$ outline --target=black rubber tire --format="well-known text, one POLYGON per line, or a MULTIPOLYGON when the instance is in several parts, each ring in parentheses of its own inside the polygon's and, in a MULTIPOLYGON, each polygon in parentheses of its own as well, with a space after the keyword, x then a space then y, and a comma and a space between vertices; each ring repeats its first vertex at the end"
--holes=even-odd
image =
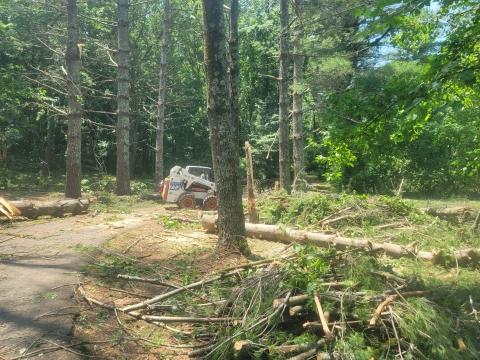
POLYGON ((206 197, 203 202, 203 209, 207 211, 212 211, 216 210, 218 205, 216 197, 214 195, 210 195, 206 197))
POLYGON ((184 209, 185 208, 190 209, 195 207, 195 197, 189 194, 182 194, 179 198, 178 202, 177 202, 180 209, 184 209))

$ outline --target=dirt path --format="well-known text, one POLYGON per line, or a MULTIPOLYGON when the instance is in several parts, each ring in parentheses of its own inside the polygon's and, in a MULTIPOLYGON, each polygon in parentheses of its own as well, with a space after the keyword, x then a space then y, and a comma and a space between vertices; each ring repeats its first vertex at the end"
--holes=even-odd
POLYGON ((125 231, 141 226, 152 219, 158 208, 137 210, 134 214, 120 214, 115 222, 107 222, 108 218, 112 219, 112 213, 94 217, 90 214, 63 218, 16 222, 12 224, 3 223, 0 228, 0 359, 12 359, 26 353, 38 352, 45 359, 79 359, 84 358, 68 351, 48 352, 48 348, 68 345, 73 325, 73 319, 80 310, 75 298, 75 287, 83 267, 93 261, 92 252, 81 252, 82 248, 102 246, 105 242, 125 231))

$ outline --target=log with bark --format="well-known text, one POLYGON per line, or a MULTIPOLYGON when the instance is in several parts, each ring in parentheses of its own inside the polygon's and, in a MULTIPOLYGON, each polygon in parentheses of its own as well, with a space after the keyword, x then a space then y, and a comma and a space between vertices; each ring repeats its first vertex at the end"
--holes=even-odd
MULTIPOLYGON (((274 225, 257 224, 245 223, 247 236, 261 239, 288 243, 295 242, 305 244, 311 244, 320 247, 329 248, 334 247, 338 249, 345 249, 348 247, 370 248, 370 242, 366 239, 345 238, 340 236, 309 232, 288 228, 284 228, 280 226, 274 225)), ((217 215, 204 215, 202 218, 202 227, 208 231, 215 232, 217 215)))
MULTIPOLYGON (((278 225, 256 224, 245 223, 247 237, 254 237, 258 239, 265 240, 288 243, 311 244, 315 246, 343 250, 349 247, 364 249, 366 253, 383 253, 394 258, 409 257, 420 259, 436 264, 445 264, 444 250, 427 252, 418 250, 415 242, 405 246, 386 242, 382 244, 376 243, 368 239, 360 238, 347 238, 331 234, 316 233, 282 227, 278 225)), ((453 255, 459 264, 466 264, 474 262, 480 259, 478 255, 479 249, 470 248, 454 251, 453 255)), ((217 215, 204 215, 202 218, 202 225, 205 230, 213 232, 217 231, 217 215)))
POLYGON ((473 210, 471 207, 465 206, 461 206, 457 207, 447 208, 448 207, 438 209, 432 208, 421 208, 420 210, 424 212, 433 216, 446 217, 444 218, 460 216, 465 217, 466 217, 470 216, 473 210))
POLYGON ((287 355, 295 353, 303 353, 308 351, 317 349, 325 343, 325 339, 321 339, 316 342, 309 343, 305 343, 290 345, 284 345, 276 346, 271 348, 270 353, 274 355, 287 355))
MULTIPOLYGON (((33 201, 29 200, 9 201, 8 203, 14 210, 9 214, 19 216, 26 217, 30 219, 34 219, 40 216, 49 216, 60 217, 67 213, 78 214, 87 211, 90 203, 88 199, 65 199, 67 200, 51 201, 33 201)), ((4 207, 5 200, 1 203, 4 207)), ((4 212, 0 212, 7 216, 4 212)))

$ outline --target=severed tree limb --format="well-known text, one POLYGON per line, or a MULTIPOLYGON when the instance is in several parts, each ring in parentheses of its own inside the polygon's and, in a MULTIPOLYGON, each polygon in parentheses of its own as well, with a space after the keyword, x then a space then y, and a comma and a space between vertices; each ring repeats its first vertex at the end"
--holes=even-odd
POLYGON ((148 283, 154 284, 177 289, 181 287, 176 285, 165 283, 156 278, 150 279, 146 278, 142 278, 134 276, 119 274, 118 273, 117 278, 126 280, 133 281, 148 283))
POLYGON ((316 348, 312 349, 311 349, 304 352, 295 356, 287 358, 287 360, 305 360, 309 359, 316 354, 317 350, 316 348))
POLYGON ((317 290, 314 290, 313 295, 314 293, 314 300, 316 304, 318 310, 318 314, 320 318, 322 325, 323 330, 325 334, 325 338, 329 343, 333 342, 334 338, 334 336, 329 329, 327 320, 326 319, 319 299, 317 290))
POLYGON ((280 304, 272 314, 263 317, 259 320, 253 324, 234 334, 215 346, 205 357, 208 358, 215 350, 219 348, 225 344, 230 342, 234 339, 238 337, 252 329, 265 323, 269 323, 272 319, 282 313, 287 305, 287 304, 293 290, 290 290, 287 294, 284 301, 280 304))
POLYGON ((388 305, 388 307, 391 317, 391 322, 397 342, 399 353, 400 358, 403 360, 402 350, 399 336, 398 335, 395 325, 395 319, 394 321, 393 311, 390 305, 388 305))
MULTIPOLYGON (((215 323, 230 323, 241 320, 241 318, 211 318, 205 317, 207 318, 185 317, 173 317, 161 316, 145 315, 141 315, 140 318, 146 321, 151 321, 167 323, 168 322, 196 323, 208 323, 206 324, 215 323)), ((139 316, 134 316, 137 317, 139 316)))
POLYGON ((257 350, 266 350, 266 349, 265 345, 260 345, 262 344, 255 343, 249 340, 245 340, 243 341, 238 341, 234 343, 234 347, 235 355, 234 354, 235 359, 249 359, 253 356, 249 355, 254 351, 257 350))
POLYGON ((289 297, 288 301, 284 298, 274 299, 272 305, 273 308, 277 308, 282 305, 285 301, 287 301, 286 305, 289 306, 297 305, 299 304, 303 304, 307 302, 309 298, 307 294, 302 295, 295 296, 289 297))
POLYGON ((353 214, 355 215, 345 215, 332 219, 327 220, 322 223, 322 226, 336 222, 340 221, 345 219, 356 218, 358 214, 353 214))
POLYGON ((379 229, 384 229, 394 227, 400 226, 405 224, 406 223, 402 221, 400 222, 396 222, 388 224, 381 225, 373 227, 375 228, 381 230, 379 229))
POLYGON ((85 290, 82 286, 79 286, 78 289, 84 298, 90 305, 93 304, 112 310, 115 309, 115 306, 104 303, 101 302, 88 296, 87 292, 85 290))
POLYGON ((313 349, 315 350, 325 343, 325 339, 321 339, 317 341, 318 342, 299 344, 291 345, 282 345, 274 347, 271 351, 272 354, 286 355, 288 354, 301 352, 305 352, 313 349))
POLYGON ((376 274, 384 277, 387 279, 392 279, 402 284, 408 284, 407 280, 399 277, 393 274, 386 272, 380 271, 376 271, 373 270, 369 271, 373 274, 376 274))
POLYGON ((476 325, 477 329, 477 337, 480 336, 480 328, 478 316, 477 311, 474 307, 473 302, 472 295, 469 295, 469 301, 472 311, 472 312, 474 315, 476 325))
POLYGON ((202 286, 216 281, 222 279, 237 275, 238 275, 238 271, 232 271, 232 272, 224 274, 219 275, 207 280, 202 280, 185 286, 180 288, 177 288, 167 293, 162 294, 157 296, 153 298, 133 305, 127 306, 119 310, 125 312, 129 312, 145 308, 149 305, 156 303, 173 296, 184 291, 202 286))
POLYGON ((376 325, 376 322, 378 318, 382 312, 384 308, 397 298, 397 295, 391 295, 388 297, 379 305, 378 306, 373 315, 369 323, 369 326, 372 327, 376 325))
POLYGON ((403 298, 415 296, 422 296, 427 295, 431 293, 430 291, 413 291, 409 292, 399 293, 392 295, 388 296, 377 308, 372 317, 369 323, 369 326, 375 326, 376 322, 376 321, 382 312, 385 307, 387 306, 398 297, 400 296, 403 298))
MULTIPOLYGON (((353 320, 349 321, 343 321, 329 322, 328 324, 329 326, 342 325, 350 325, 361 324, 365 321, 361 320, 353 320)), ((301 326, 304 328, 314 328, 323 327, 322 323, 320 322, 308 322, 308 321, 301 326)))
POLYGON ((443 217, 462 216, 468 216, 474 210, 468 206, 457 206, 459 207, 445 208, 438 209, 432 208, 420 208, 420 210, 430 215, 435 216, 443 217))
POLYGON ((271 263, 276 261, 280 261, 284 260, 291 259, 298 257, 298 255, 296 254, 291 254, 289 255, 261 260, 244 264, 237 265, 226 268, 221 270, 220 272, 223 273, 231 271, 237 269, 241 269, 253 267, 260 265, 271 263))
POLYGON ((318 353, 316 359, 317 360, 341 360, 341 353, 335 351, 331 353, 318 353))
POLYGON ((128 246, 127 247, 123 252, 123 254, 127 253, 128 251, 136 245, 139 244, 137 243, 144 239, 144 237, 142 237, 138 239, 134 242, 128 246))
POLYGON ((336 282, 326 282, 321 284, 321 286, 332 287, 341 287, 345 285, 345 283, 343 282, 338 282, 334 281, 336 282))
POLYGON ((472 231, 475 232, 476 232, 477 229, 480 223, 480 210, 479 210, 476 216, 474 223, 472 227, 472 231))
POLYGON ((318 224, 323 226, 324 223, 328 220, 332 218, 333 216, 338 215, 342 213, 351 209, 353 208, 351 207, 347 207, 347 208, 340 210, 336 212, 335 212, 319 221, 318 224))
POLYGON ((299 314, 301 314, 304 309, 305 308, 301 305, 295 305, 297 306, 290 307, 289 312, 290 316, 295 316, 299 314))
POLYGON ((199 348, 200 349, 194 350, 188 353, 188 357, 190 358, 194 358, 199 357, 206 354, 208 352, 215 348, 215 344, 207 344, 209 345, 202 346, 198 346, 199 348))

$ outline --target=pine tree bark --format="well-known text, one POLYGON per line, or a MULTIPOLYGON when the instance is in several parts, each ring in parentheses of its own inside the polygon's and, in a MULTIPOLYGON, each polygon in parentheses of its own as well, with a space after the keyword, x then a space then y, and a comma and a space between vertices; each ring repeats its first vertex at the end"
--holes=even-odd
POLYGON ((130 195, 130 168, 129 145, 130 118, 129 99, 129 86, 128 82, 129 78, 128 69, 129 53, 128 40, 129 33, 128 6, 128 0, 117 0, 118 10, 118 52, 117 93, 117 103, 118 107, 117 114, 117 150, 116 173, 116 195, 130 195))
POLYGON ((46 145, 44 161, 43 166, 43 175, 45 176, 49 176, 51 172, 50 170, 52 165, 53 140, 54 136, 54 129, 55 125, 54 116, 50 115, 48 121, 48 126, 47 145, 46 145))
POLYGON ((130 176, 130 180, 134 180, 135 175, 135 171, 137 156, 137 126, 138 108, 138 104, 139 98, 137 92, 137 80, 136 69, 137 57, 134 50, 132 58, 131 72, 130 89, 132 103, 130 115, 129 140, 129 156, 130 176))
POLYGON ((293 187, 297 190, 304 192, 307 190, 306 174, 305 169, 304 143, 303 116, 302 84, 303 78, 303 61, 301 41, 302 41, 303 33, 300 22, 300 15, 303 0, 296 0, 294 3, 296 15, 295 30, 293 41, 294 52, 293 57, 293 110, 292 117, 293 141, 294 182, 293 187))
POLYGON ((239 137, 240 118, 239 97, 239 56, 238 49, 239 45, 238 32, 239 5, 237 0, 231 0, 230 13, 230 27, 229 50, 229 57, 230 93, 230 97, 232 114, 233 120, 236 125, 237 137, 239 137))
POLYGON ((68 112, 67 152, 66 163, 66 176, 65 197, 70 198, 77 198, 81 197, 81 179, 82 175, 81 162, 81 113, 82 111, 80 101, 81 94, 80 81, 80 50, 78 42, 77 15, 77 7, 76 0, 68 0, 67 7, 67 42, 65 55, 67 72, 68 112))
POLYGON ((291 189, 290 170, 289 147, 289 132, 287 98, 288 100, 288 50, 289 34, 288 29, 289 23, 288 4, 288 0, 280 0, 280 23, 281 27, 280 40, 280 55, 279 78, 279 167, 280 187, 284 189, 290 194, 291 189))
POLYGON ((156 145, 155 168, 155 184, 158 189, 163 178, 164 167, 163 162, 164 145, 163 143, 165 116, 166 82, 167 58, 169 39, 169 0, 164 0, 163 31, 163 38, 161 52, 161 57, 159 77, 158 106, 157 113, 156 136, 156 145))
POLYGON ((225 23, 223 11, 223 2, 219 0, 202 0, 203 9, 205 70, 207 98, 207 113, 209 125, 213 164, 217 189, 218 209, 218 239, 217 248, 222 246, 235 245, 244 253, 250 253, 245 236, 245 227, 242 203, 242 189, 240 179, 240 172, 238 150, 238 139, 235 121, 232 114, 229 92, 227 69, 227 59, 225 45, 225 23))

